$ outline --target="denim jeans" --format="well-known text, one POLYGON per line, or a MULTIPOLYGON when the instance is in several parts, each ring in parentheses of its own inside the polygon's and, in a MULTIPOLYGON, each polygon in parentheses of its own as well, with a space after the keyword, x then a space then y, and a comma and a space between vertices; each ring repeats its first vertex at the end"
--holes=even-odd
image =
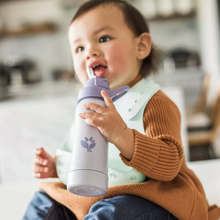
POLYGON ((77 219, 73 213, 67 208, 61 204, 57 202, 47 195, 44 191, 40 191, 35 193, 33 198, 29 204, 22 220, 77 220, 77 219))
MULTIPOLYGON (((83 220, 178 220, 166 210, 159 206, 145 199, 136 196, 130 195, 121 195, 112 198, 101 200, 97 203, 93 204, 88 213, 83 220)), ((44 191, 40 191, 35 193, 34 197, 28 206, 27 210, 22 220, 75 220, 77 219, 73 213, 67 208, 61 204, 57 202, 48 196, 44 191)))

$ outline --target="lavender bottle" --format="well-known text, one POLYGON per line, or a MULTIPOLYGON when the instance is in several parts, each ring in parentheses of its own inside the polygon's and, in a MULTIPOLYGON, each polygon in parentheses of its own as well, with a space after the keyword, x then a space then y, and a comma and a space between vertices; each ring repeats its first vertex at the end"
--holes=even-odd
POLYGON ((108 79, 103 79, 103 78, 94 76, 92 69, 88 69, 87 72, 90 79, 85 83, 84 88, 79 91, 77 105, 75 115, 75 120, 76 130, 72 153, 72 159, 68 176, 67 187, 68 191, 74 194, 84 196, 92 197, 104 195, 107 191, 108 185, 108 144, 106 140, 97 128, 93 126, 89 125, 85 123, 85 119, 79 118, 79 113, 87 112, 88 111, 93 112, 90 110, 85 110, 83 107, 84 104, 89 103, 95 103, 101 106, 106 107, 103 97, 101 95, 101 91, 105 90, 114 101, 118 99, 128 91, 129 87, 127 86, 122 87, 112 90, 109 89, 108 79))

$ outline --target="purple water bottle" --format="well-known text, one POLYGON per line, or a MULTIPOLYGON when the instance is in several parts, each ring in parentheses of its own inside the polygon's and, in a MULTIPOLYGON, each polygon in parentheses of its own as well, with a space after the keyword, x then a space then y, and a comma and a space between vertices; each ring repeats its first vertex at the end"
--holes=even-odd
POLYGON ((95 77, 91 68, 87 72, 90 79, 85 83, 84 88, 79 91, 77 105, 75 115, 75 124, 76 126, 74 143, 72 153, 72 159, 69 173, 68 175, 67 188, 70 192, 78 195, 91 197, 104 195, 107 191, 108 185, 108 144, 106 140, 97 128, 93 126, 89 125, 85 123, 85 119, 79 118, 79 113, 88 112, 86 111, 93 112, 90 110, 85 110, 83 107, 84 104, 89 103, 95 103, 101 106, 107 107, 106 106, 103 98, 100 91, 105 90, 114 101, 123 95, 128 91, 129 87, 127 86, 122 87, 112 90, 109 89, 108 79, 104 79, 100 77, 95 77))

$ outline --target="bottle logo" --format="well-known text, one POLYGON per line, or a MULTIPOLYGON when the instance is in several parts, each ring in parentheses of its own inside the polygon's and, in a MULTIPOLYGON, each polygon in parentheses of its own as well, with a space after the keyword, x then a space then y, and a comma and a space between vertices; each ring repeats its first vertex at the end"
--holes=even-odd
POLYGON ((93 140, 93 136, 92 138, 91 136, 89 140, 86 136, 85 138, 85 142, 84 140, 81 140, 81 145, 82 147, 87 149, 87 152, 93 152, 90 150, 96 146, 95 140, 93 140))

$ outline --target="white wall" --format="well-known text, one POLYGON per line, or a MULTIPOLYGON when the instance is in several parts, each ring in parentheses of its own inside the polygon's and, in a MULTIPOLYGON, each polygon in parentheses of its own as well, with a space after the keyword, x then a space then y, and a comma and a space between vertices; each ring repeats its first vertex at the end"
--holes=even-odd
POLYGON ((30 23, 37 22, 42 22, 46 20, 50 20, 59 22, 61 16, 61 12, 59 8, 58 1, 59 0, 40 0, 36 1, 14 1, 3 4, 1 4, 0 11, 0 16, 3 21, 5 25, 5 26, 13 28, 20 25, 20 24, 28 22, 30 23))
POLYGON ((212 76, 212 84, 208 100, 209 98, 210 105, 215 99, 216 95, 216 91, 220 86, 219 82, 220 74, 220 58, 219 51, 220 47, 219 24, 218 18, 217 1, 215 0, 197 0, 198 16, 198 21, 200 36, 201 56, 203 69, 212 76))

